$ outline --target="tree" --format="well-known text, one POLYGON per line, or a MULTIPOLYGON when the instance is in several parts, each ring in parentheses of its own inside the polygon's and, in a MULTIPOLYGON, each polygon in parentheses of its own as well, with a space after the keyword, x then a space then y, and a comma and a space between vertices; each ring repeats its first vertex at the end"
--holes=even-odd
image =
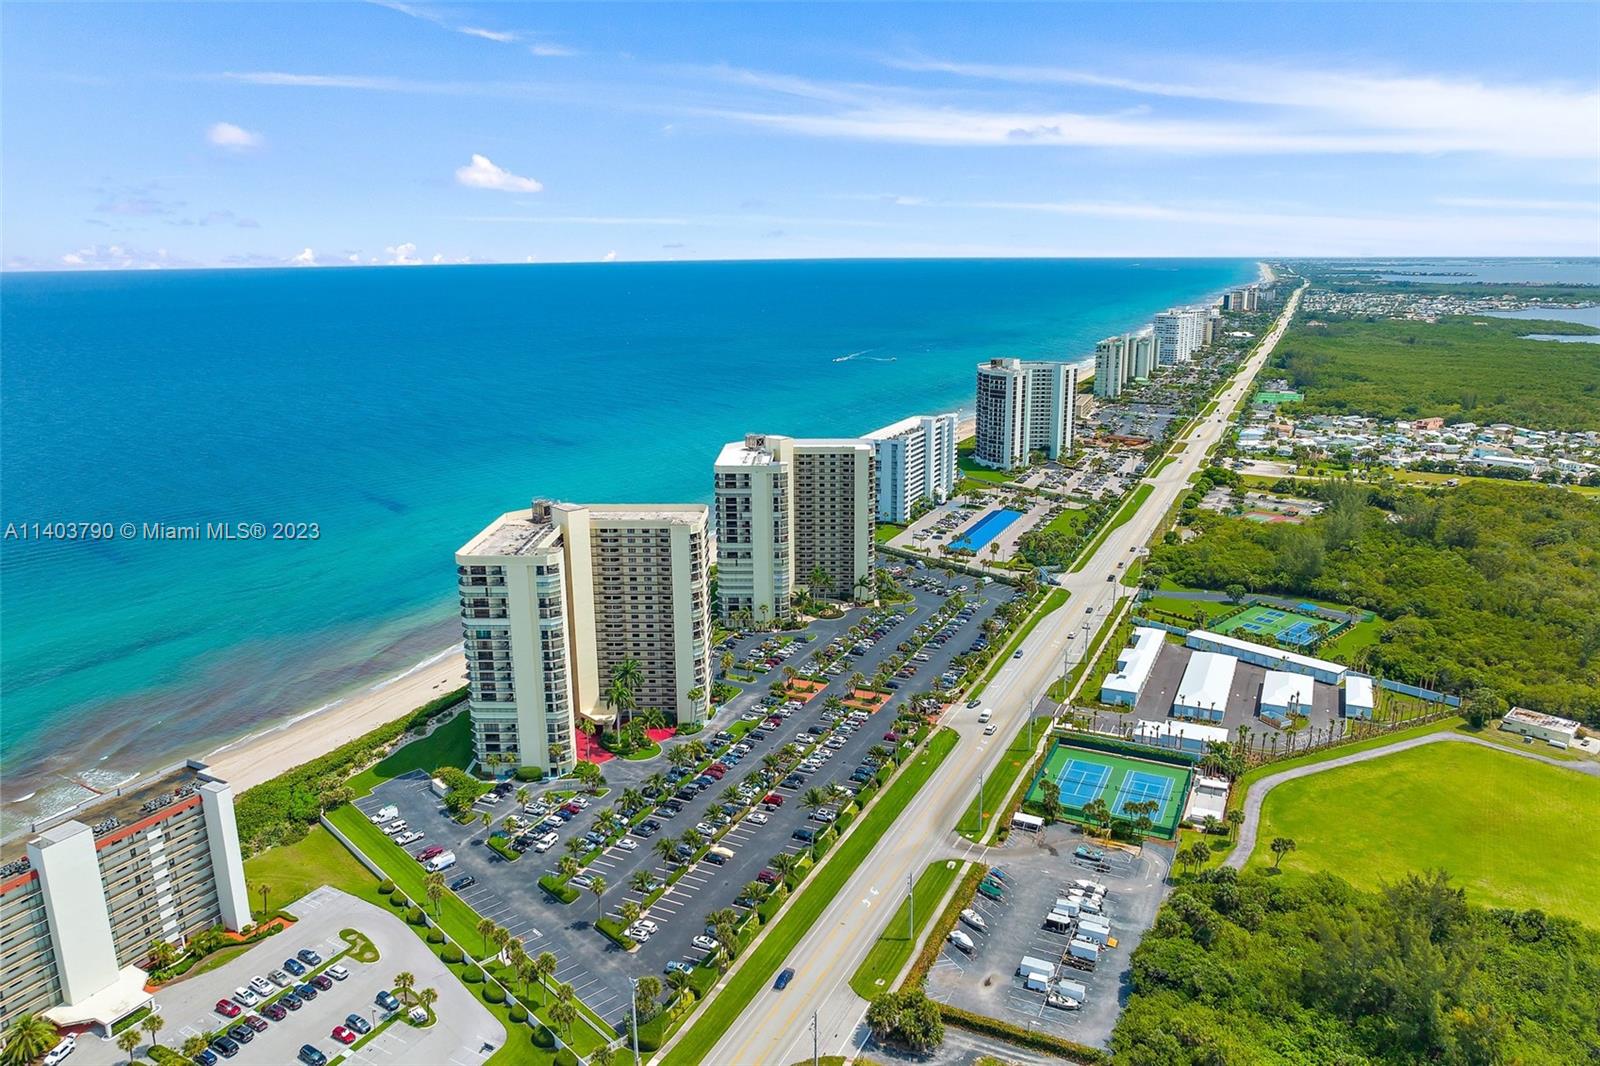
POLYGON ((404 1003, 410 1000, 410 992, 415 986, 416 980, 414 974, 408 971, 403 971, 395 975, 392 984, 399 995, 398 998, 404 1003))
POLYGON ((1244 597, 1246 590, 1245 585, 1238 583, 1230 583, 1223 589, 1228 602, 1236 604, 1240 603, 1244 597))
MULTIPOLYGON (((141 1041, 138 1029, 130 1028, 119 1034, 116 1040, 117 1047, 126 1055, 131 1066, 135 1058, 134 1053, 141 1041)), ((204 1038, 192 1037, 184 1045, 185 1058, 193 1059, 199 1051, 191 1051, 190 1046, 197 1038, 204 1047, 204 1038)))
POLYGON ((495 947, 497 954, 502 954, 511 937, 509 930, 503 927, 497 926, 490 938, 495 947))
POLYGON ((439 906, 445 891, 445 879, 442 872, 434 871, 425 878, 425 895, 434 908, 435 917, 439 916, 439 906))
POLYGON ((556 986, 554 1003, 550 1005, 548 1012, 551 1020, 569 1037, 572 1024, 576 1020, 577 1012, 574 1002, 574 990, 569 983, 562 982, 556 986))
POLYGON ((1284 856, 1290 852, 1296 850, 1297 845, 1294 839, 1287 837, 1275 837, 1269 846, 1274 856, 1273 870, 1278 869, 1284 856))
POLYGON ((1193 862, 1198 867, 1203 867, 1211 856, 1211 848, 1201 839, 1193 843, 1190 847, 1193 862))
POLYGON ((637 693, 643 682, 643 670, 638 660, 627 658, 615 664, 612 668, 605 698, 606 705, 613 711, 613 729, 621 729, 623 713, 637 709, 637 693))
POLYGON ((814 812, 828 803, 828 796, 822 788, 813 786, 806 789, 802 796, 801 801, 806 808, 814 812))
POLYGON ((548 980, 555 972, 558 967, 558 958, 554 953, 547 951, 541 953, 532 960, 532 969, 534 980, 541 986, 541 1002, 547 1001, 544 991, 548 980))
POLYGON ((730 672, 735 662, 735 657, 731 651, 723 651, 720 656, 719 661, 721 676, 726 677, 730 672))
POLYGON ((641 917, 642 909, 637 901, 625 900, 619 907, 620 918, 625 927, 630 926, 641 917))
POLYGON ((566 744, 558 742, 549 745, 548 751, 552 770, 558 769, 564 761, 568 748, 566 744))
POLYGON ((642 1020, 649 1020, 658 1010, 657 1000, 662 990, 662 984, 659 978, 648 974, 638 978, 636 983, 634 1004, 642 1020))
POLYGON ((480 918, 475 928, 482 941, 482 950, 487 955, 489 940, 496 927, 496 923, 488 918, 480 918))
POLYGON ((609 1045, 602 1045, 589 1054, 588 1059, 589 1066, 614 1066, 616 1051, 609 1045))
POLYGON ((149 1037, 151 1045, 155 1046, 158 1042, 157 1038, 159 1033, 165 1026, 165 1019, 160 1014, 152 1013, 140 1020, 139 1026, 149 1037))
POLYGON ((149 952, 149 960, 153 968, 159 970, 170 966, 177 960, 178 950, 176 946, 164 938, 157 938, 151 941, 149 952))
POLYGON ((774 856, 770 861, 769 865, 778 872, 785 883, 798 868, 800 860, 798 856, 787 852, 783 852, 774 856))
POLYGON ((920 990, 911 990, 903 992, 886 992, 873 999, 865 1019, 875 1038, 886 1043, 899 1043, 916 1052, 927 1052, 939 1046, 943 1042, 944 1030, 938 1006, 920 990))
POLYGON ((51 1050, 59 1040, 56 1027, 40 1014, 25 1014, 18 1017, 6 1030, 4 1047, 0 1052, 0 1060, 7 1066, 31 1066, 51 1050))
POLYGON ((655 842, 654 849, 664 861, 669 862, 673 860, 678 841, 670 835, 664 835, 655 842))
POLYGON ((634 871, 630 878, 630 887, 642 894, 646 894, 651 890, 654 883, 654 876, 648 870, 640 868, 634 871))
POLYGON ((437 1001, 439 994, 435 988, 429 987, 425 987, 417 992, 416 997, 417 1003, 425 1009, 431 1012, 432 1005, 437 1001))
POLYGON ((581 868, 577 859, 572 855, 568 854, 561 857, 558 863, 558 871, 561 877, 568 880, 577 875, 581 868))
POLYGON ((603 875, 595 874, 592 879, 589 890, 594 896, 596 900, 596 909, 597 921, 600 914, 601 906, 601 898, 609 886, 603 875))
POLYGON ((526 807, 531 797, 531 790, 525 785, 518 788, 515 793, 515 799, 519 806, 526 807))
MULTIPOLYGON (((195 1033, 188 1037, 182 1044, 182 1052, 186 1058, 193 1060, 199 1058, 208 1045, 205 1035, 201 1033, 195 1033)), ((137 1036, 134 1042, 137 1043, 137 1036)))
POLYGON ((674 991, 674 1002, 682 997, 686 990, 692 986, 693 980, 692 975, 678 970, 674 970, 668 974, 666 979, 668 986, 674 991))
POLYGON ((1083 806, 1083 815, 1091 825, 1102 828, 1108 828, 1112 820, 1112 815, 1109 807, 1103 798, 1096 798, 1083 806))
POLYGON ((1062 810, 1059 796, 1060 790, 1057 781, 1046 779, 1041 782, 1041 803, 1047 824, 1054 823, 1059 817, 1062 810))
POLYGON ((684 831, 680 839, 682 844, 687 845, 691 852, 697 852, 704 842, 702 835, 698 830, 691 828, 684 831))

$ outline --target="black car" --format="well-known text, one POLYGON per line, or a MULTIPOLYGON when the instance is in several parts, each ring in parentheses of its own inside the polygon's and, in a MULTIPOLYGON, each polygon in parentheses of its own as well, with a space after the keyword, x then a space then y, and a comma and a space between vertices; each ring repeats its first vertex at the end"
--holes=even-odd
MULTIPOLYGON (((452 882, 450 886, 453 891, 460 891, 473 886, 477 884, 477 879, 473 876, 469 874, 461 877, 452 882)), ((519 843, 524 838, 519 838, 519 843)))
POLYGON ((796 830, 792 833, 792 838, 807 843, 813 842, 815 838, 815 834, 811 829, 802 827, 796 830))
POLYGON ((291 1011, 296 1011, 300 1009, 302 1005, 302 1000, 293 992, 287 992, 275 1002, 281 1005, 291 1011))
POLYGON ((311 949, 301 949, 297 954, 297 958, 303 963, 308 966, 314 966, 319 965, 322 961, 321 956, 311 949))
POLYGON ((659 831, 661 827, 661 823, 654 818, 643 820, 633 831, 634 835, 647 838, 653 835, 659 831))
POLYGON ((805 781, 804 777, 797 773, 791 773, 782 780, 782 787, 793 789, 802 787, 805 781))
POLYGON ((327 1060, 326 1055, 313 1045, 307 1044, 300 1048, 297 1056, 299 1061, 307 1066, 326 1066, 327 1060))
POLYGON ((317 997, 318 993, 317 989, 310 984, 307 983, 296 986, 293 991, 302 1001, 309 1001, 313 1000, 317 997))
POLYGON ((227 1036, 219 1036, 211 1041, 210 1047, 224 1058, 231 1058, 237 1055, 240 1050, 240 1044, 227 1036))
POLYGON ((782 990, 787 987, 794 975, 794 970, 791 968, 785 968, 779 974, 774 984, 775 990, 782 990))
POLYGON ((227 1031, 227 1035, 240 1044, 246 1044, 252 1041, 255 1034, 253 1029, 248 1025, 241 1023, 231 1026, 227 1031))

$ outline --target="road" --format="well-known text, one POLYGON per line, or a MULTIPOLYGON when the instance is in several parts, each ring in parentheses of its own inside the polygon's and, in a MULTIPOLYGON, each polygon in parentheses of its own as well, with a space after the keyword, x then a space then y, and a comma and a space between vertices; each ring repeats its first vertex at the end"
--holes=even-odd
POLYGON ((1222 392, 1215 413, 1189 431, 1174 459, 1152 479, 1153 493, 1130 520, 1110 534, 1081 571, 1063 574, 1058 583, 1072 594, 1067 605, 1044 619, 1022 644, 1023 658, 1005 662, 983 693, 983 705, 993 710, 999 733, 985 738, 975 709, 957 709, 945 719, 962 738, 933 779, 928 782, 807 933, 787 962, 796 973, 786 990, 763 989, 717 1044, 706 1061, 737 1066, 797 1062, 811 1052, 810 1023, 815 1010, 822 1054, 853 1054, 863 1045, 866 1003, 850 989, 848 982, 906 892, 907 877, 916 875, 942 852, 949 832, 976 794, 979 774, 991 774, 1029 711, 1060 672, 1069 649, 1090 639, 1085 622, 1097 623, 1125 590, 1117 578, 1177 500, 1247 393, 1254 378, 1281 337, 1304 290, 1296 290, 1271 331, 1222 392))
POLYGON ((1402 751, 1437 742, 1457 742, 1477 744, 1490 749, 1533 760, 1556 767, 1590 775, 1600 775, 1600 764, 1563 761, 1536 752, 1497 744, 1474 737, 1448 732, 1441 732, 1416 737, 1311 764, 1294 767, 1258 780, 1249 787, 1243 805, 1246 818, 1240 827, 1236 845, 1222 865, 1242 870, 1256 847, 1262 806, 1268 793, 1280 784, 1329 770, 1395 754, 1402 751))

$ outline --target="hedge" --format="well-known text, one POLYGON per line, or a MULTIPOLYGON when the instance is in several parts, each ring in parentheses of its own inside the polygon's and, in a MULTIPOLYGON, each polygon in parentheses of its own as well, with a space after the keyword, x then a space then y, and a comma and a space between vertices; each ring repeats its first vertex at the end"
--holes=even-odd
POLYGON ((429 929, 426 938, 428 944, 439 945, 445 943, 445 937, 443 931, 436 927, 429 929))
POLYGON ((544 772, 540 767, 526 766, 519 766, 514 772, 514 776, 517 781, 528 782, 534 782, 542 780, 544 776, 544 772))
POLYGON ((553 1048, 555 1041, 554 1033, 546 1025, 540 1024, 533 1028, 532 1040, 535 1045, 542 1048, 553 1048))
POLYGON ((957 887, 950 903, 931 928, 921 951, 901 988, 921 988, 933 964, 937 961, 947 937, 958 921, 961 910, 967 907, 976 892, 979 882, 988 875, 989 867, 975 862, 968 870, 957 887))
POLYGON ((462 962, 463 954, 460 948, 453 944, 448 944, 444 948, 440 953, 441 960, 449 965, 456 965, 462 962))
POLYGON ((468 966, 462 970, 460 975, 463 982, 470 984, 480 983, 484 981, 484 973, 478 966, 468 966))
POLYGON ((970 1012, 942 1003, 936 1003, 944 1023, 973 1032, 994 1037, 1010 1043, 1064 1057, 1081 1066, 1110 1066, 1112 1060, 1110 1055, 1100 1049, 1051 1036, 1044 1032, 1029 1030, 992 1018, 970 1012))
POLYGON ((389 895, 389 901, 391 905, 397 908, 406 907, 409 903, 409 899, 403 891, 398 889, 392 889, 389 895))
POLYGON ((406 923, 416 926, 424 925, 426 920, 424 912, 418 907, 413 906, 406 914, 406 923))
POLYGON ((578 1066, 578 1061, 574 1052, 570 1048, 564 1047, 558 1051, 554 1057, 554 1066, 578 1066))
POLYGON ((578 898, 580 893, 575 889, 563 883, 552 875, 547 874, 540 877, 538 883, 544 891, 564 904, 571 904, 578 898))
POLYGON ((376 891, 382 895, 388 895, 394 892, 396 888, 394 882, 388 879, 384 879, 379 882, 376 891))
POLYGON ((499 1004, 505 1002, 505 993, 499 985, 493 984, 485 984, 482 991, 483 998, 487 1003, 494 1004, 499 1004))
POLYGON ((521 1004, 513 1004, 509 1009, 509 1019, 514 1024, 523 1024, 527 1022, 528 1018, 528 1012, 521 1004))

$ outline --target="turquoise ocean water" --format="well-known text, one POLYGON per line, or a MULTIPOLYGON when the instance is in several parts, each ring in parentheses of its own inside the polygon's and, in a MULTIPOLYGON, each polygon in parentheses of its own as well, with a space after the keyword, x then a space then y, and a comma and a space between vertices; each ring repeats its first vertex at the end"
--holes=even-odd
POLYGON ((6 541, 0 545, 0 786, 12 817, 83 798, 75 779, 101 786, 306 712, 399 673, 454 644, 452 552, 491 517, 539 495, 594 501, 708 500, 717 446, 750 430, 821 436, 863 432, 913 412, 971 407, 974 363, 992 356, 1083 358, 1098 338, 1256 276, 1253 261, 965 260, 495 266, 452 268, 6 275, 0 283, 4 389, 0 396, 0 522, 308 522, 321 528, 317 541, 6 541))

